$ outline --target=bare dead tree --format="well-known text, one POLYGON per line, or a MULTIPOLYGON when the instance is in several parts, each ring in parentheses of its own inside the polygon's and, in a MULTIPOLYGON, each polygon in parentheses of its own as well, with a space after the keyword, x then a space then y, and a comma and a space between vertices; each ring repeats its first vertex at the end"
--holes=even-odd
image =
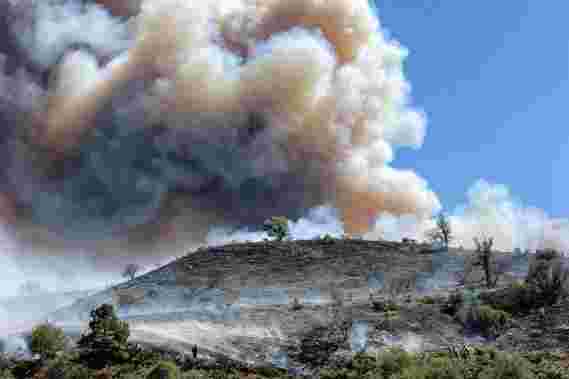
POLYGON ((473 239, 476 246, 476 252, 478 256, 478 260, 472 263, 477 266, 482 266, 484 270, 486 283, 487 288, 494 288, 497 282, 498 275, 493 275, 494 273, 491 266, 492 262, 492 255, 493 237, 486 237, 478 238, 476 237, 473 239))
POLYGON ((132 281, 135 277, 137 272, 140 271, 141 267, 140 265, 133 263, 131 263, 126 265, 123 271, 122 276, 130 279, 132 281))
POLYGON ((35 280, 26 280, 21 286, 20 284, 19 290, 20 294, 24 296, 31 296, 40 294, 44 291, 43 290, 39 281, 35 280))
POLYGON ((437 217, 436 227, 427 232, 427 238, 432 242, 440 242, 445 246, 443 247, 448 247, 451 240, 453 239, 450 221, 446 215, 441 212, 437 217))

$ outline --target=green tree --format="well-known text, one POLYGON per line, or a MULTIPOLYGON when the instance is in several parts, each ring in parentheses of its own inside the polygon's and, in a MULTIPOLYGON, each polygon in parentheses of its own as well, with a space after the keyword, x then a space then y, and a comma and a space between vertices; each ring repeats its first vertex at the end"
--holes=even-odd
POLYGON ((58 351, 63 351, 65 347, 65 336, 62 330, 49 323, 44 323, 33 328, 30 343, 30 349, 32 353, 39 354, 42 359, 50 359, 54 357, 58 351))
POLYGON ((89 323, 89 332, 81 336, 77 344, 81 352, 81 357, 86 360, 91 367, 96 368, 102 368, 108 363, 128 359, 127 345, 127 341, 130 335, 129 324, 119 319, 116 315, 112 304, 103 304, 91 311, 91 319, 89 323))
POLYGON ((277 241, 281 241, 289 235, 288 220, 287 218, 278 216, 274 216, 264 222, 263 226, 263 230, 266 231, 269 237, 274 237, 277 241))

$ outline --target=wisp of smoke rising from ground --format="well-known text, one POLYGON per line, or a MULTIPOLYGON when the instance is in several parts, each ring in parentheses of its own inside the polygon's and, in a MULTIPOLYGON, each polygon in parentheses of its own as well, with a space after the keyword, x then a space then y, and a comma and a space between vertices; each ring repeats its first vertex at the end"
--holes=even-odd
POLYGON ((366 0, 295 1, 212 0, 193 2, 179 0, 107 1, 48 0, 10 3, 5 11, 11 45, 0 49, 21 74, 3 69, 0 91, 0 117, 6 121, 1 150, 7 164, 2 169, 1 191, 13 234, 33 254, 42 250, 71 258, 79 248, 105 258, 96 264, 114 266, 134 255, 154 255, 159 246, 177 249, 203 241, 211 225, 255 226, 277 213, 297 220, 315 206, 331 203, 348 233, 368 232, 370 222, 382 212, 427 218, 441 206, 425 181, 411 171, 390 167, 397 147, 420 148, 426 133, 425 115, 410 105, 410 88, 402 71, 407 50, 385 36, 376 15, 366 0), (26 89, 34 96, 22 96, 26 89))

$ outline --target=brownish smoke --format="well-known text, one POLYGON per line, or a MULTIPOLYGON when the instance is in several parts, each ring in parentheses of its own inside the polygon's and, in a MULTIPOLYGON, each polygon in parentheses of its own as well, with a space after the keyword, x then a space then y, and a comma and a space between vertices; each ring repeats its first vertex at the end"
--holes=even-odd
MULTIPOLYGON (((402 63, 406 53, 398 44, 385 39, 367 0, 200 1, 174 0, 120 1, 97 0, 117 16, 129 17, 136 34, 130 49, 102 67, 95 57, 83 51, 68 53, 58 67, 44 112, 43 129, 39 142, 64 155, 78 149, 88 131, 94 128, 104 128, 95 120, 111 103, 114 96, 139 81, 152 83, 139 107, 146 118, 142 126, 161 124, 170 129, 185 130, 207 138, 186 148, 190 151, 202 149, 206 140, 224 131, 249 128, 248 124, 235 122, 248 114, 262 115, 270 131, 258 141, 270 141, 271 151, 285 160, 280 163, 304 192, 296 193, 304 207, 330 202, 339 209, 348 233, 362 233, 369 229, 371 219, 384 211, 397 215, 412 213, 424 218, 439 207, 437 196, 428 189, 426 183, 412 172, 395 170, 389 166, 396 146, 420 147, 424 136, 425 122, 421 114, 411 109, 408 103, 408 86, 402 74, 402 63)), ((204 221, 188 226, 179 206, 161 212, 168 230, 190 228, 201 233, 210 224, 227 216, 224 210, 207 210, 219 206, 219 201, 188 200, 187 214, 204 221)), ((270 166, 264 158, 255 163, 260 178, 264 172, 276 172, 277 158, 270 166)), ((192 199, 194 194, 166 194, 160 206, 171 203, 171 197, 192 199)), ((213 178, 207 189, 216 188, 213 178)), ((268 208, 262 211, 269 217, 272 210, 268 208)))

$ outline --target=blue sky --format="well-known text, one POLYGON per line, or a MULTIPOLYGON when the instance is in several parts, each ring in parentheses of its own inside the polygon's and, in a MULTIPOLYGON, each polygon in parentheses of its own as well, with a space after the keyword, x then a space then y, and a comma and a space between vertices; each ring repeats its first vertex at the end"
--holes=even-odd
POLYGON ((416 151, 407 148, 398 150, 393 165, 400 168, 411 168, 427 180, 447 211, 466 201, 466 190, 479 178, 506 185, 525 205, 542 208, 553 217, 569 217, 569 116, 569 29, 566 25, 569 2, 528 0, 504 1, 376 0, 382 26, 410 52, 405 65, 405 73, 412 87, 412 103, 425 111, 428 118, 427 135, 423 147, 416 151))

